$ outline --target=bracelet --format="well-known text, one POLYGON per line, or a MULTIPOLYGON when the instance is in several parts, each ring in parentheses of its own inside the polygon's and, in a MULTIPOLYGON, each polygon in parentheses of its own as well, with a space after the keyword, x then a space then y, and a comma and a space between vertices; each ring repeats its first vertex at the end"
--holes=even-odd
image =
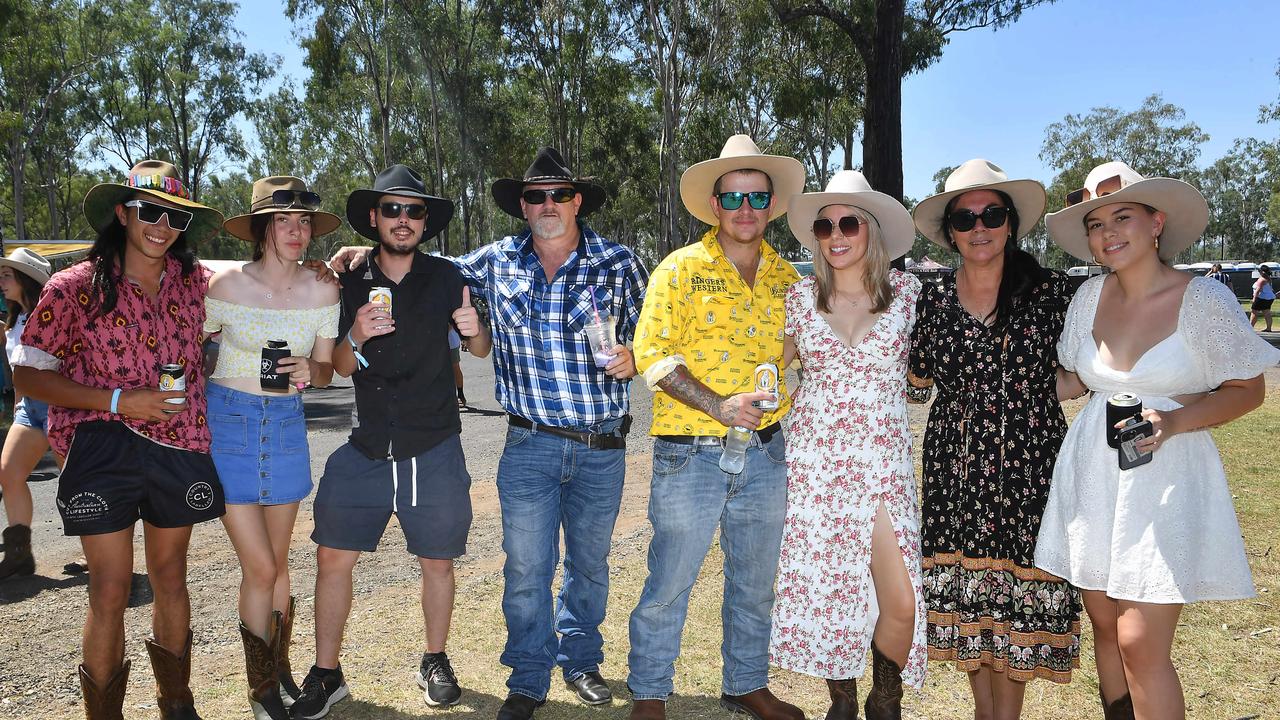
POLYGON ((118 409, 118 402, 122 392, 122 388, 113 388, 110 404, 110 413, 114 415, 119 414, 118 409))
POLYGON ((365 357, 359 352, 359 347, 349 330, 347 340, 350 344, 357 363, 357 369, 360 369, 369 367, 369 363, 365 357))

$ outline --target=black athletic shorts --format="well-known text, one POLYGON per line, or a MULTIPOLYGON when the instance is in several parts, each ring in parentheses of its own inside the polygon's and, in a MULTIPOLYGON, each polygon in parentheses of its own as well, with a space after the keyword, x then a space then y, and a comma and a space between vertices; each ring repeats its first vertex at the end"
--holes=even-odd
POLYGON ((106 534, 131 527, 139 518, 157 527, 168 528, 188 526, 221 517, 225 512, 223 492, 211 455, 159 444, 135 433, 119 422, 92 421, 77 425, 60 477, 57 504, 67 536, 106 534))
POLYGON ((1251 305, 1251 310, 1254 312, 1265 312, 1271 310, 1274 300, 1272 299, 1255 299, 1251 305))

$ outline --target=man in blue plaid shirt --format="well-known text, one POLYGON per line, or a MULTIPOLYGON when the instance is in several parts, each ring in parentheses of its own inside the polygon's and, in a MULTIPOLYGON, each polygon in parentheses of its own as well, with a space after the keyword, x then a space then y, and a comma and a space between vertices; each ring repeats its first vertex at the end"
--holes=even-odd
POLYGON ((649 275, 631 250, 599 236, 578 220, 603 204, 606 194, 601 186, 575 178, 556 149, 543 148, 521 179, 503 179, 493 183, 494 200, 503 211, 528 221, 524 232, 487 245, 455 261, 473 292, 487 300, 491 315, 497 400, 509 414, 509 427, 497 481, 502 513, 505 557, 503 609, 509 634, 501 662, 511 668, 509 695, 497 714, 498 720, 528 720, 547 697, 553 665, 559 664, 569 689, 589 706, 611 702, 611 691, 599 673, 603 641, 598 628, 605 616, 609 577, 608 555, 623 488, 626 434, 629 428, 629 381, 637 372, 629 349, 649 275), (588 326, 599 319, 613 327, 617 343, 597 362, 587 338, 588 326), (551 586, 558 561, 560 527, 565 537, 564 578, 553 620, 551 586))

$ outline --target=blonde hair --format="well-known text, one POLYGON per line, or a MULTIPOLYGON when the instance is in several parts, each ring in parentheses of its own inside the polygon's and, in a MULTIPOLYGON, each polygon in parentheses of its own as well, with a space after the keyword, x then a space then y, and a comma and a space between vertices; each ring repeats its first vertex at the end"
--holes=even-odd
MULTIPOLYGON (((847 206, 853 208, 853 213, 867 226, 867 246, 864 257, 864 270, 863 279, 864 287, 871 300, 870 313, 881 313, 887 309, 893 297, 893 291, 889 281, 890 260, 882 242, 880 227, 875 217, 861 208, 854 206, 847 206)), ((814 266, 815 286, 815 305, 821 312, 831 313, 830 299, 834 291, 833 271, 815 238, 814 266)))

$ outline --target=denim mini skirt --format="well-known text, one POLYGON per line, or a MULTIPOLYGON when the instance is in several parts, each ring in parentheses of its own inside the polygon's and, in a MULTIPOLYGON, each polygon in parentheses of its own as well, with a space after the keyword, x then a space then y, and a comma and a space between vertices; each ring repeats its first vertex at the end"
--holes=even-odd
POLYGON ((29 397, 25 397, 16 404, 13 419, 13 424, 26 426, 47 433, 47 424, 48 404, 29 397))
POLYGON ((207 386, 209 424, 212 436, 211 454, 224 490, 226 503, 271 505, 298 502, 311 493, 312 483, 306 426, 301 395, 263 396, 236 390, 210 382, 207 386))

